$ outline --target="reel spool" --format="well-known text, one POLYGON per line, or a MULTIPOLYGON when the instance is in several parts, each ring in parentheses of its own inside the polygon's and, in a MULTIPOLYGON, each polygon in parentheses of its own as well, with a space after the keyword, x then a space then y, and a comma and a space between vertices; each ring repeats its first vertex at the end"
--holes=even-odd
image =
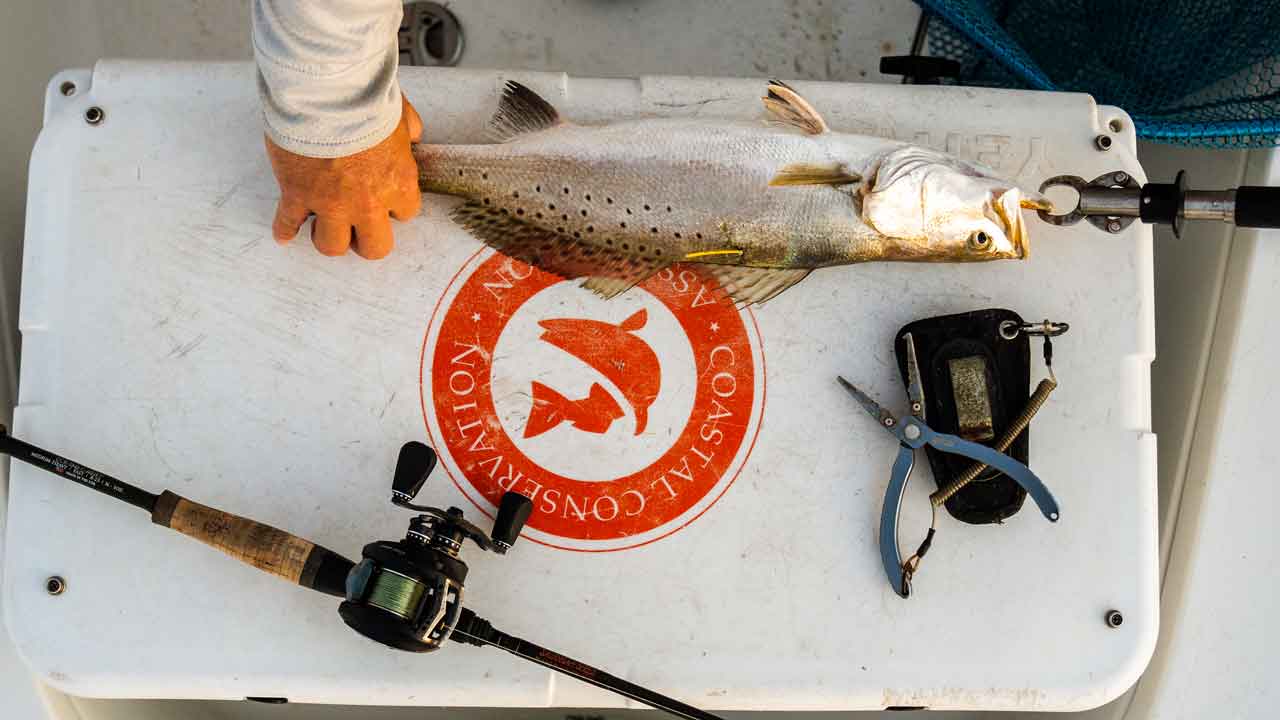
POLYGON ((346 577, 346 599, 339 607, 339 613, 346 624, 357 632, 389 647, 412 652, 427 652, 437 649, 450 635, 459 621, 468 566, 458 557, 464 541, 470 539, 482 549, 504 554, 517 538, 533 508, 529 498, 510 491, 502 497, 492 533, 487 534, 465 519, 461 510, 453 506, 446 510, 411 503, 436 464, 435 451, 421 442, 410 442, 401 447, 393 483, 392 503, 422 513, 410 521, 405 537, 397 541, 378 541, 364 546, 361 559, 346 577))

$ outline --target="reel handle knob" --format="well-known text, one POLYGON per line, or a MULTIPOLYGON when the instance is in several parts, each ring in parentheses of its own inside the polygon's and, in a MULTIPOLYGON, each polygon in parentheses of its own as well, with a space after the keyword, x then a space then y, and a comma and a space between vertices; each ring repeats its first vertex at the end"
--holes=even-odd
POLYGON ((393 481, 392 503, 411 503, 436 465, 437 459, 435 451, 424 443, 411 440, 402 446, 396 464, 393 481))
POLYGON ((503 554, 512 546, 517 539, 532 511, 533 504, 530 498, 515 492, 509 491, 502 496, 491 535, 495 550, 503 554))

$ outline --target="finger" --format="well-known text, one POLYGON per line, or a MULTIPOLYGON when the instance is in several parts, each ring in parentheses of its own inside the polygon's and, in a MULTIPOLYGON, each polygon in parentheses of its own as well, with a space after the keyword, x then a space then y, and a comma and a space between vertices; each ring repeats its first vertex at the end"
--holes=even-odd
POLYGON ((360 256, 370 260, 380 259, 389 254, 393 247, 394 243, 390 219, 385 215, 379 215, 368 218, 355 226, 355 250, 360 256))
POLYGON ((297 199, 285 194, 278 204, 272 227, 273 235, 276 241, 283 244, 288 242, 296 236, 302 225, 306 221, 310 214, 304 204, 297 199))
POLYGON ((314 245, 319 252, 328 256, 339 256, 345 254, 351 244, 352 229, 350 224, 344 220, 327 216, 317 216, 312 226, 312 240, 314 245))
POLYGON ((402 121, 406 126, 410 141, 414 143, 420 142, 423 131, 423 124, 421 118, 414 108, 407 99, 402 97, 403 106, 402 111, 402 121))
POLYGON ((397 220, 402 221, 410 220, 417 215, 421 207, 421 194, 415 179, 411 186, 396 193, 390 201, 390 215, 397 220))

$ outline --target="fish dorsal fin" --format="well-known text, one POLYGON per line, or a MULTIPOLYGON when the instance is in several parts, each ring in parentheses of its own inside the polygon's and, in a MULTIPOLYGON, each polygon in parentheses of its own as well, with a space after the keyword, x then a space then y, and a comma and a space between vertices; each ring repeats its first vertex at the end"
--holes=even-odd
POLYGON ((506 210, 467 201, 451 212, 453 220, 491 247, 511 257, 566 279, 586 277, 585 287, 606 298, 614 297, 646 279, 665 266, 663 262, 615 249, 623 243, 608 246, 579 239, 540 228, 516 219, 506 210))
POLYGON ((849 170, 845 165, 838 163, 821 164, 811 163, 794 163, 783 167, 769 182, 770 186, 836 185, 844 185, 858 182, 862 179, 860 175, 849 170))
POLYGON ((734 302, 749 305, 766 302, 805 278, 811 270, 807 268, 790 269, 784 268, 759 268, 755 267, 711 264, 698 264, 698 268, 712 276, 723 290, 734 302))
POLYGON ((619 328, 625 331, 631 332, 642 329, 646 323, 647 319, 647 310, 641 309, 624 320, 620 323, 619 328))
POLYGON ((490 121, 489 133, 496 142, 505 142, 524 134, 546 129, 561 124, 562 120, 554 107, 535 92, 519 82, 507 81, 498 108, 490 121))
POLYGON ((762 98, 767 110, 776 120, 796 127, 809 134, 817 135, 828 131, 828 127, 819 113, 801 96, 793 89, 780 81, 774 80, 769 83, 766 96, 762 98))

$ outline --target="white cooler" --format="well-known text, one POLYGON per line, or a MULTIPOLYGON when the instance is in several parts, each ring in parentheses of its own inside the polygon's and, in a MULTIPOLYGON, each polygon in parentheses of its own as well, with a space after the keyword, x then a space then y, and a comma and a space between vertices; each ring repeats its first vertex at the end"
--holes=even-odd
MULTIPOLYGON (((320 257, 305 238, 277 247, 269 230, 277 192, 265 155, 251 66, 111 63, 54 77, 32 166, 21 307, 22 375, 14 434, 156 492, 163 489, 289 530, 355 559, 367 541, 401 538, 410 515, 387 502, 397 448, 408 439, 431 442, 443 460, 418 500, 462 509, 484 527, 502 489, 533 495, 536 509, 522 541, 504 558, 468 547, 467 605, 498 627, 708 710, 977 709, 1078 710, 1108 702, 1134 683, 1150 658, 1158 626, 1155 449, 1148 390, 1153 343, 1151 230, 1138 223, 1113 236, 1086 223, 1058 228, 1032 219, 1029 260, 979 264, 869 264, 820 270, 770 303, 747 311, 705 300, 698 277, 677 269, 611 301, 505 261, 447 219, 454 198, 427 196, 421 216, 396 228, 397 250, 385 261, 320 257), (834 382, 842 373, 898 412, 907 405, 892 353, 894 332, 912 319, 991 307, 1072 324, 1054 346, 1059 388, 1033 423, 1030 464, 1060 500, 1062 521, 1050 525, 1030 503, 1003 525, 968 526, 941 514, 939 535, 907 601, 888 587, 876 545, 880 509, 896 445, 834 382), (627 400, 605 426, 568 421, 526 437, 535 382, 564 396, 564 416, 589 411, 589 389, 619 357, 652 375, 656 396, 627 400), (1119 629, 1103 622, 1109 609, 1124 613, 1119 629), (88 107, 102 108, 101 124, 85 122, 88 107)), ((344 627, 333 598, 292 587, 157 526, 135 509, 21 464, 12 467, 2 600, 16 645, 38 677, 74 695, 141 698, 285 697, 298 702, 456 706, 622 707, 624 699, 492 649, 453 644, 427 656, 392 651, 344 627), (67 579, 61 596, 44 591, 49 575, 67 579)), ((1032 187, 1049 176, 1124 170, 1141 180, 1129 117, 1086 96, 944 87, 795 83, 835 129, 899 137, 980 161, 1032 187), (1116 140, 1108 153, 1093 144, 1103 131, 1116 140)), ((554 74, 405 69, 400 77, 433 142, 478 142, 506 79, 519 79, 547 97, 571 120, 588 123, 645 115, 759 119, 764 79, 576 79, 554 74)), ((929 521, 930 470, 921 456, 903 502, 903 546, 909 553, 929 521)), ((1044 374, 1033 340, 1033 379, 1044 374)))

